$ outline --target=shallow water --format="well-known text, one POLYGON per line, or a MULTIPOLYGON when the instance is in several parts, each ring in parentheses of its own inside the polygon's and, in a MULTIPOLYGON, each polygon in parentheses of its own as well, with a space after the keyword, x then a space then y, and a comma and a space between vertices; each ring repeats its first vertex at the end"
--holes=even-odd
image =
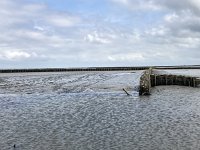
POLYGON ((200 69, 174 69, 170 70, 171 69, 167 70, 163 70, 166 72, 172 74, 183 75, 196 77, 200 77, 200 69))
POLYGON ((98 72, 94 73, 64 73, 60 74, 18 75, 1 76, 0 97, 0 145, 2 150, 8 150, 13 149, 13 145, 16 144, 16 149, 21 150, 50 150, 54 149, 59 150, 86 150, 90 149, 103 150, 108 150, 112 149, 121 150, 143 149, 149 150, 162 149, 199 149, 200 145, 200 93, 198 88, 194 88, 173 86, 161 86, 152 89, 152 95, 145 97, 138 97, 138 93, 135 90, 138 84, 138 79, 141 72, 98 72), (121 89, 126 88, 128 92, 133 96, 127 96, 121 89))

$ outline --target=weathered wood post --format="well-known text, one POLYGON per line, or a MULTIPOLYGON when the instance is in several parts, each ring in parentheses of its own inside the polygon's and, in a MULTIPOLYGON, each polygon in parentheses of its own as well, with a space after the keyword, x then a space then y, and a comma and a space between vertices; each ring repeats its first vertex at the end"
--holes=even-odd
POLYGON ((193 78, 193 87, 196 87, 196 80, 197 79, 193 78))

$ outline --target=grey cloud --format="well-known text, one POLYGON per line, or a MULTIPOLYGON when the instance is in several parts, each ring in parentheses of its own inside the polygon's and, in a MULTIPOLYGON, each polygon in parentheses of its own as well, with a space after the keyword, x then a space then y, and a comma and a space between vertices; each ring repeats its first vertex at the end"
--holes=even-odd
MULTIPOLYGON (((163 26, 172 34, 176 33, 177 34, 181 34, 183 30, 190 30, 191 33, 195 33, 200 31, 200 2, 195 0, 145 0, 133 0, 135 1, 129 0, 112 0, 112 1, 124 4, 126 7, 130 8, 134 11, 144 10, 145 11, 150 11, 154 10, 159 11, 156 13, 162 13, 166 14, 168 20, 164 20, 162 26, 163 26), (153 9, 153 8, 157 8, 158 9, 153 9)), ((157 27, 155 27, 155 31, 160 31, 159 27, 160 25, 157 27)))
MULTIPOLYGON (((152 25, 145 24, 145 29, 138 27, 134 27, 126 22, 121 23, 121 21, 126 21, 133 18, 120 19, 120 16, 106 16, 99 17, 98 15, 88 16, 83 14, 78 16, 67 12, 62 12, 50 10, 47 5, 41 4, 23 3, 17 0, 0 0, 0 19, 4 21, 0 21, 0 57, 1 67, 21 66, 22 67, 56 67, 85 66, 112 66, 135 65, 170 65, 187 63, 186 60, 190 61, 189 63, 200 63, 196 57, 200 55, 198 50, 200 47, 200 39, 199 30, 200 20, 197 10, 198 6, 195 1, 181 1, 176 0, 172 1, 162 0, 164 1, 156 0, 137 0, 133 1, 129 0, 114 0, 122 3, 134 12, 128 11, 128 13, 140 13, 141 8, 144 14, 146 10, 156 11, 162 14, 163 19, 152 25)), ((139 18, 142 23, 143 18, 139 18)))
MULTIPOLYGON (((22 59, 30 57, 22 57, 27 56, 34 51, 36 53, 43 53, 48 56, 48 51, 55 51, 52 49, 63 49, 71 44, 72 39, 70 38, 73 36, 72 33, 66 36, 62 32, 60 28, 65 28, 66 29, 73 26, 79 22, 79 17, 74 15, 70 15, 69 13, 50 11, 45 4, 40 4, 22 3, 21 1, 7 0, 1 0, 0 18, 2 20, 0 23, 0 33, 1 31, 0 40, 0 44, 8 45, 10 51, 14 52, 18 56, 20 55, 22 59), (19 53, 18 49, 22 50, 19 53)), ((3 47, 0 46, 0 53, 6 53, 7 50, 3 47)), ((66 51, 70 51, 67 48, 66 51)), ((39 57, 38 55, 34 57, 39 57)), ((4 57, 5 59, 9 57, 4 57)), ((3 55, 6 56, 8 55, 3 55)))
POLYGON ((200 12, 200 2, 196 0, 162 0, 111 0, 111 1, 123 4, 131 9, 136 10, 140 9, 144 9, 149 10, 147 9, 154 10, 160 10, 167 9, 176 11, 189 10, 196 12, 200 12))

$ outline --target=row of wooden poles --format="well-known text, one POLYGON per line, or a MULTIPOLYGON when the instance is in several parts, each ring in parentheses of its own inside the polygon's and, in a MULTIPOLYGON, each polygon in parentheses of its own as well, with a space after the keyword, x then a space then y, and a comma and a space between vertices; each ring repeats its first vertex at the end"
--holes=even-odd
MULTIPOLYGON (((139 70, 145 70, 150 68, 150 66, 137 66, 135 67, 91 67, 75 68, 43 68, 27 69, 2 69, 1 68, 0 73, 10 73, 27 72, 60 72, 77 71, 122 71, 139 70)), ((200 66, 153 66, 153 68, 162 69, 200 69, 200 66)))
POLYGON ((34 69, 4 69, 0 70, 0 73, 11 73, 28 72, 61 72, 78 71, 122 71, 139 70, 144 70, 149 68, 147 67, 89 67, 87 68, 50 68, 34 69))
POLYGON ((144 72, 140 79, 140 82, 139 95, 150 95, 151 87, 162 85, 178 85, 182 86, 197 87, 200 85, 200 79, 196 77, 190 77, 181 75, 177 75, 161 74, 154 74, 152 69, 151 68, 145 71, 144 72))
POLYGON ((179 85, 184 86, 197 87, 197 78, 195 77, 190 77, 178 75, 156 75, 154 74, 150 76, 151 78, 151 85, 152 87, 160 85, 179 85))

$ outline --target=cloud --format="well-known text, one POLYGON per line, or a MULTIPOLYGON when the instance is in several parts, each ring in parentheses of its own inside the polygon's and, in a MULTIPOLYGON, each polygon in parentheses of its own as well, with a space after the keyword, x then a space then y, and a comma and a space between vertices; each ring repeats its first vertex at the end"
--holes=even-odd
POLYGON ((0 33, 0 67, 22 66, 37 67, 54 67, 99 66, 146 65, 159 65, 200 63, 197 57, 200 53, 199 51, 200 45, 200 3, 195 0, 162 0, 114 0, 98 2, 89 0, 83 5, 77 5, 78 1, 73 1, 74 5, 62 7, 63 2, 58 3, 54 8, 51 0, 46 3, 16 0, 1 0, 0 3, 0 33), (91 9, 91 4, 94 8, 91 9))
POLYGON ((0 40, 0 50, 1 58, 6 59, 13 60, 25 59, 23 58, 30 59, 36 57, 40 58, 40 55, 33 55, 41 52, 41 55, 45 56, 50 58, 50 54, 54 53, 54 52, 58 47, 58 51, 62 52, 63 49, 67 49, 68 45, 71 41, 74 41, 73 37, 73 33, 68 32, 72 27, 77 25, 80 21, 78 16, 70 14, 67 12, 60 12, 49 9, 47 5, 38 3, 24 3, 20 1, 16 0, 17 1, 11 0, 0 0, 0 19, 4 21, 0 21, 0 33, 1 31, 0 40), (5 45, 10 48, 5 50, 5 45))
POLYGON ((160 6, 155 4, 157 3, 153 0, 133 0, 135 1, 129 0, 113 0, 111 1, 116 2, 122 4, 130 9, 135 10, 140 10, 142 9, 149 10, 147 9, 156 10, 160 9, 160 6))
POLYGON ((58 14, 54 14, 50 16, 46 16, 46 21, 55 26, 62 27, 70 27, 75 25, 79 23, 80 22, 80 18, 75 16, 70 16, 65 14, 63 15, 58 14))
POLYGON ((179 16, 175 13, 171 13, 173 14, 167 14, 164 18, 165 21, 171 23, 177 20, 178 18, 179 20, 179 16))
POLYGON ((22 51, 3 51, 5 52, 1 52, 0 55, 0 59, 9 60, 16 60, 27 59, 33 57, 37 57, 37 54, 35 53, 30 53, 22 51))
MULTIPOLYGON (((200 2, 195 0, 184 0, 180 2, 179 0, 161 0, 163 1, 157 0, 134 0, 136 1, 128 0, 112 0, 116 3, 119 3, 130 10, 134 13, 139 12, 143 13, 148 12, 148 14, 152 14, 152 17, 154 17, 155 13, 161 16, 158 22, 151 25, 147 24, 144 32, 140 31, 143 38, 142 37, 143 42, 141 42, 150 48, 152 53, 156 53, 165 54, 166 58, 170 58, 171 57, 173 61, 178 60, 182 59, 184 54, 184 59, 188 59, 187 56, 191 58, 190 61, 196 54, 200 54, 199 50, 200 46, 199 42, 200 40, 200 2), (165 50, 169 51, 171 53, 165 53, 165 50), (185 55, 186 53, 190 53, 190 55, 185 55)), ((147 51, 146 48, 143 48, 143 52, 147 51)), ((200 63, 197 60, 196 63, 200 63)), ((184 63, 190 63, 189 61, 184 63)), ((147 56, 144 57, 147 58, 147 56)))
POLYGON ((116 3, 118 3, 122 4, 127 7, 133 10, 137 10, 142 9, 146 10, 150 9, 151 10, 155 10, 162 11, 164 9, 176 11, 188 10, 192 10, 192 11, 200 13, 200 2, 196 0, 182 0, 180 3, 180 0, 110 0, 116 3))
POLYGON ((108 56, 108 60, 113 61, 141 61, 145 60, 145 59, 142 53, 128 53, 124 54, 117 54, 110 56, 108 56))
POLYGON ((86 35, 84 39, 86 41, 92 43, 106 44, 111 43, 111 38, 109 39, 108 35, 104 34, 106 33, 100 35, 100 33, 99 35, 97 31, 92 32, 94 33, 88 34, 86 35))
POLYGON ((35 29, 40 31, 44 31, 45 29, 43 27, 35 25, 34 28, 35 29))

